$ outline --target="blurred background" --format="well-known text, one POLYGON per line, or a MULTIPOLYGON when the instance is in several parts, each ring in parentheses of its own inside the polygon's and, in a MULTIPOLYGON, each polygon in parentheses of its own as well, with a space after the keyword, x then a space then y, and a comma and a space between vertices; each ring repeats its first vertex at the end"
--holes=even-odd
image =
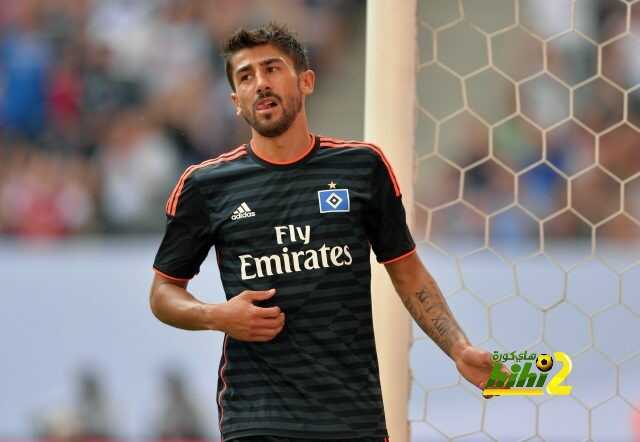
MULTIPOLYGON (((251 27, 276 19, 300 33, 318 76, 317 93, 307 104, 315 132, 361 139, 363 126, 365 1, 334 1, 166 0, 160 1, 100 0, 0 0, 0 273, 4 288, 0 289, 0 440, 50 437, 199 439, 218 440, 216 391, 221 334, 185 333, 165 326, 153 318, 148 306, 151 266, 165 224, 164 202, 186 166, 209 159, 248 141, 250 133, 245 122, 234 115, 220 51, 225 39, 240 26, 251 27)), ((215 263, 209 259, 191 289, 210 302, 222 302, 224 298, 215 263)))
MULTIPOLYGON (((357 139, 363 138, 366 0, 159 0, 0 0, 0 273, 4 285, 0 292, 0 438, 218 439, 215 394, 222 336, 173 330, 152 318, 147 299, 153 258, 165 223, 163 209, 168 193, 185 167, 223 153, 248 140, 246 124, 234 115, 220 51, 225 38, 241 25, 250 27, 273 19, 291 26, 309 48, 311 62, 318 75, 317 91, 307 104, 314 133, 357 139)), ((415 235, 424 258, 472 340, 490 350, 567 351, 574 359, 574 397, 536 400, 509 398, 484 404, 476 392, 461 383, 450 364, 418 330, 411 354, 414 381, 410 406, 414 440, 584 440, 631 440, 631 414, 640 394, 640 266, 640 2, 616 0, 418 0, 417 97, 407 97, 408 105, 416 104, 415 191, 415 235), (454 405, 465 413, 448 412, 454 405)), ((224 300, 215 262, 210 257, 190 288, 207 302, 224 300)))
POLYGON ((364 3, 356 1, 306 1, 265 3, 244 0, 207 2, 192 0, 137 1, 119 0, 101 2, 85 0, 5 0, 0 3, 0 132, 3 147, 0 151, 0 232, 15 238, 67 238, 90 234, 121 234, 158 232, 165 223, 159 211, 176 179, 188 165, 214 157, 246 141, 249 133, 245 123, 234 115, 220 51, 225 38, 241 25, 250 27, 276 18, 301 31, 320 78, 318 96, 310 105, 318 117, 317 130, 325 128, 356 135, 362 133, 364 3), (349 81, 349 87, 334 88, 339 79, 349 81), (338 104, 332 99, 344 93, 338 104))

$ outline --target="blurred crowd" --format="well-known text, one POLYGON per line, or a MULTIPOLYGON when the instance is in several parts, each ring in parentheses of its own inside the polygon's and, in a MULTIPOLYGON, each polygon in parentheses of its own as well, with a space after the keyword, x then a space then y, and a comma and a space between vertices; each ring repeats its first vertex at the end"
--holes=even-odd
POLYGON ((118 0, 4 0, 0 2, 0 233, 21 238, 69 236, 86 233, 134 233, 159 231, 164 224, 163 205, 184 166, 216 156, 248 140, 246 125, 233 115, 221 52, 223 42, 237 27, 258 25, 275 18, 302 32, 314 67, 324 72, 339 63, 340 49, 353 31, 349 26, 351 16, 364 8, 364 3, 345 0, 314 0, 262 2, 254 0, 170 0, 148 1, 118 0))
MULTIPOLYGON (((33 419, 33 434, 37 439, 55 441, 94 441, 123 440, 119 419, 126 410, 116 410, 105 385, 105 381, 97 370, 87 367, 77 375, 73 402, 67 407, 58 405, 48 409, 34 411, 33 419)), ((173 368, 165 371, 163 379, 163 390, 158 402, 155 416, 149 416, 148 430, 143 440, 170 441, 197 441, 211 440, 211 432, 213 417, 207 417, 211 412, 200 407, 193 392, 189 388, 185 374, 180 370, 173 368)))

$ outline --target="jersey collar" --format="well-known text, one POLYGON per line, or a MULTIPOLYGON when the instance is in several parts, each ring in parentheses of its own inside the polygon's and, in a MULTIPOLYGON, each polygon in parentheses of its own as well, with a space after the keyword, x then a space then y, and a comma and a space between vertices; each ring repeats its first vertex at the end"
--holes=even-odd
POLYGON ((319 138, 310 133, 308 146, 300 156, 290 161, 282 162, 277 162, 261 156, 256 152, 252 141, 247 145, 247 149, 251 157, 257 162, 271 168, 288 168, 293 167, 306 161, 313 153, 317 149, 319 138))

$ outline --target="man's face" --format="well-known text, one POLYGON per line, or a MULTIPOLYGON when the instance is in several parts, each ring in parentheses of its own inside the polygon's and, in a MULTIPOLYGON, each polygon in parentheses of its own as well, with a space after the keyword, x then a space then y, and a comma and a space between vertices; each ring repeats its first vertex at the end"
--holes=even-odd
POLYGON ((247 123, 261 135, 267 137, 275 137, 281 135, 290 127, 301 110, 303 105, 303 97, 310 94, 313 90, 313 72, 309 71, 298 74, 295 69, 293 61, 276 48, 270 45, 264 45, 239 51, 232 56, 231 61, 232 76, 236 90, 231 96, 238 114, 243 116, 247 123))

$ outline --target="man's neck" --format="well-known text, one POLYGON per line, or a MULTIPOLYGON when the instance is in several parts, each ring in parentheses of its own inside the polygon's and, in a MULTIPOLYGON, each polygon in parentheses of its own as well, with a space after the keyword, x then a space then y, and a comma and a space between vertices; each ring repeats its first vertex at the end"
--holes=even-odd
POLYGON ((252 139, 251 143, 255 153, 260 157, 274 163, 288 163, 293 162, 302 157, 309 150, 311 135, 305 120, 301 122, 296 121, 286 132, 279 136, 275 137, 264 137, 252 129, 252 139))

